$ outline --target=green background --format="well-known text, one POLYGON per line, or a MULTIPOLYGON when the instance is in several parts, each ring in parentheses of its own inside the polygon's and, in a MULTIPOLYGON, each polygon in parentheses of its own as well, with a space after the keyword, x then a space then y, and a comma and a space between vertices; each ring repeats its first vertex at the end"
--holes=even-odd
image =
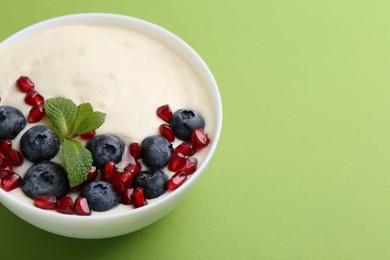
POLYGON ((0 205, 0 259, 248 259, 390 259, 390 45, 390 1, 332 0, 324 1, 294 0, 253 1, 167 0, 163 1, 105 0, 42 0, 36 1, 0 0, 0 40, 33 23, 56 16, 82 12, 110 12, 128 15, 151 21, 173 32, 190 44, 206 61, 214 74, 220 88, 224 111, 223 131, 216 153, 200 181, 180 205, 161 220, 139 231, 119 237, 99 240, 81 240, 62 237, 39 230, 16 217, 4 207, 0 205))

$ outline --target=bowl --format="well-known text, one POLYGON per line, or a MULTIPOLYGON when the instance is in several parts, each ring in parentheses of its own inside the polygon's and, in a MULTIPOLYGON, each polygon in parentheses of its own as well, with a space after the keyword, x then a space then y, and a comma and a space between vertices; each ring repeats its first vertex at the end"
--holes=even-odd
POLYGON ((217 84, 207 65, 193 49, 176 35, 161 27, 146 21, 132 17, 114 14, 100 13, 83 13, 63 16, 50 19, 30 26, 16 33, 0 43, 0 50, 29 36, 45 30, 61 26, 74 24, 101 25, 125 27, 138 31, 155 38, 173 49, 190 64, 202 80, 210 97, 213 111, 214 129, 209 134, 212 141, 204 160, 197 170, 184 184, 174 191, 167 194, 153 203, 142 207, 119 213, 103 215, 82 216, 61 214, 54 211, 40 209, 19 200, 4 190, 0 189, 0 202, 17 216, 29 223, 39 228, 58 235, 76 238, 92 239, 112 237, 130 233, 153 223, 175 208, 201 177, 215 150, 219 139, 222 125, 222 104, 217 84))

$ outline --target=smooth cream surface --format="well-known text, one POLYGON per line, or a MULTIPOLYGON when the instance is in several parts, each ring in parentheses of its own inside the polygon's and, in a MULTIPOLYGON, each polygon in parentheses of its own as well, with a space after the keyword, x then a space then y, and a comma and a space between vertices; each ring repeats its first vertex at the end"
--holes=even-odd
MULTIPOLYGON (((156 116, 156 108, 164 104, 169 104, 173 111, 182 108, 194 109, 204 116, 206 123, 206 132, 213 132, 213 126, 211 102, 202 81, 191 66, 173 50, 157 40, 142 33, 125 28, 105 26, 71 25, 52 29, 38 33, 11 46, 0 50, 0 87, 1 105, 9 105, 18 107, 26 117, 31 107, 24 103, 24 94, 15 87, 15 81, 22 75, 28 76, 34 81, 37 91, 47 99, 53 97, 66 97, 71 99, 77 104, 88 102, 92 104, 95 110, 107 113, 106 122, 98 129, 97 134, 107 133, 116 135, 122 139, 128 144, 132 142, 141 142, 143 138, 158 133, 158 126, 164 122, 156 116)), ((22 177, 30 164, 26 162, 23 166, 15 169, 22 177)), ((207 148, 195 154, 200 164, 207 152, 207 148)), ((13 142, 14 147, 18 149, 21 134, 33 125, 29 124, 24 130, 13 142)), ((18 189, 11 192, 32 204, 18 189)), ((115 212, 125 209, 121 206, 109 212, 115 212)), ((60 162, 60 157, 55 159, 60 162)), ((175 141, 175 145, 181 141, 175 141)), ((48 123, 44 121, 39 123, 48 123)))

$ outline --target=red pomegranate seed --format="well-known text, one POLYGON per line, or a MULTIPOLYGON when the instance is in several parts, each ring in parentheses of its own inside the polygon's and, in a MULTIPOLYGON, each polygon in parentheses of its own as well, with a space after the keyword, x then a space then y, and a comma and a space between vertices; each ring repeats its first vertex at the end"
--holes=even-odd
POLYGON ((143 189, 139 187, 138 187, 136 188, 135 188, 131 196, 131 200, 134 207, 134 208, 138 208, 143 206, 146 205, 147 205, 147 203, 146 199, 144 195, 143 189))
POLYGON ((74 206, 72 198, 69 196, 65 196, 61 198, 60 198, 57 203, 56 208, 57 211, 64 214, 74 214, 73 206, 74 208, 74 206))
POLYGON ((129 205, 132 204, 131 198, 133 191, 133 189, 127 188, 121 195, 121 203, 125 205, 129 205))
POLYGON ((197 168, 197 159, 194 157, 187 157, 186 160, 185 164, 178 170, 181 172, 185 172, 187 176, 195 172, 197 168))
POLYGON ((45 114, 44 106, 42 105, 36 105, 31 108, 27 117, 27 121, 30 123, 34 123, 40 121, 43 117, 45 114))
POLYGON ((173 131, 168 124, 161 124, 159 128, 160 134, 162 136, 166 138, 169 142, 173 142, 175 139, 175 137, 173 131))
POLYGON ((83 134, 80 135, 81 138, 85 140, 89 140, 90 139, 96 135, 96 131, 94 129, 93 131, 83 134))
POLYGON ((19 166, 23 164, 23 158, 22 154, 18 151, 12 148, 8 150, 6 154, 6 157, 11 164, 15 166, 19 166))
POLYGON ((12 143, 11 140, 7 139, 4 139, 0 140, 0 152, 4 153, 12 147, 12 143))
POLYGON ((91 209, 90 208, 86 199, 87 198, 82 197, 78 197, 75 201, 74 206, 74 212, 78 215, 91 215, 92 213, 91 209))
POLYGON ((13 171, 11 167, 8 163, 3 163, 3 164, 0 168, 0 179, 2 179, 8 176, 13 173, 13 171))
POLYGON ((178 152, 173 151, 170 158, 168 162, 168 170, 175 172, 180 169, 184 165, 186 161, 186 157, 181 153, 176 153, 178 152))
POLYGON ((98 173, 96 167, 94 166, 93 165, 90 171, 89 171, 87 175, 87 180, 85 181, 94 181, 96 178, 98 173))
POLYGON ((133 179, 134 175, 128 172, 124 171, 119 173, 114 176, 113 184, 112 184, 115 190, 120 194, 124 192, 130 185, 133 179))
POLYGON ((158 107, 156 112, 157 116, 164 120, 165 122, 169 123, 172 117, 172 112, 170 106, 166 104, 167 105, 165 105, 158 107))
POLYGON ((0 154, 0 169, 2 167, 3 163, 7 162, 6 161, 5 157, 1 152, 0 154))
POLYGON ((130 173, 135 174, 139 173, 142 167, 140 163, 138 161, 136 162, 135 163, 135 164, 130 163, 126 166, 124 170, 130 173))
POLYGON ((195 149, 191 142, 187 142, 185 141, 179 145, 174 149, 176 152, 181 153, 187 156, 191 156, 195 154, 196 152, 196 147, 195 149))
POLYGON ((187 177, 186 173, 184 172, 177 172, 168 180, 166 184, 167 190, 172 191, 176 189, 180 186, 186 181, 187 177))
POLYGON ((130 155, 137 160, 141 158, 140 157, 141 147, 139 143, 133 142, 134 143, 130 143, 129 148, 130 155))
POLYGON ((196 149, 201 149, 206 147, 210 142, 210 140, 208 136, 204 131, 204 129, 200 128, 199 129, 193 130, 191 133, 191 141, 193 145, 196 149))
POLYGON ((52 210, 56 208, 57 198, 53 195, 39 195, 34 198, 34 205, 39 208, 48 210, 52 210))
POLYGON ((34 90, 35 86, 35 85, 31 80, 29 77, 25 76, 21 76, 17 81, 17 86, 18 86, 20 91, 26 93, 31 91, 34 90))
POLYGON ((110 161, 106 163, 102 171, 102 178, 103 180, 111 183, 113 180, 114 176, 116 172, 116 167, 114 161, 110 161))
POLYGON ((28 92, 25 97, 25 103, 32 106, 42 105, 44 103, 44 99, 37 91, 33 90, 33 91, 28 92))
POLYGON ((21 186, 22 182, 22 178, 16 173, 12 173, 1 179, 1 188, 7 192, 12 190, 21 186))

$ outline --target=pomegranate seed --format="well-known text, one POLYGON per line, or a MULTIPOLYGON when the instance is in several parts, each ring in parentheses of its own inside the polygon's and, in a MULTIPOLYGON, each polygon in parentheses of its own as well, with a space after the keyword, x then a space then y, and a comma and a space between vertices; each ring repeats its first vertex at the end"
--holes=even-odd
POLYGON ((172 152, 171 156, 168 162, 168 169, 171 171, 175 172, 181 168, 182 167, 183 167, 186 161, 186 157, 181 153, 178 153, 174 151, 175 152, 172 152))
POLYGON ((113 184, 112 184, 115 190, 120 194, 124 192, 130 185, 134 176, 134 175, 128 172, 124 171, 125 172, 121 172, 115 175, 113 182, 113 184))
POLYGON ((39 208, 48 210, 52 210, 56 208, 57 198, 53 195, 39 195, 34 198, 34 205, 39 208))
POLYGON ((158 107, 156 112, 157 116, 164 120, 165 122, 169 123, 172 117, 172 112, 170 106, 166 104, 167 105, 165 105, 158 107))
POLYGON ((74 212, 78 215, 91 215, 92 213, 91 209, 90 208, 86 199, 87 198, 82 197, 78 197, 75 201, 74 206, 74 212))
POLYGON ((173 142, 175 139, 175 137, 173 131, 168 124, 161 124, 159 128, 160 134, 162 136, 166 138, 169 142, 173 142))
POLYGON ((7 139, 3 139, 1 140, 0 141, 0 152, 4 153, 9 150, 12 146, 12 144, 11 140, 7 139))
POLYGON ((146 205, 147 205, 147 203, 146 199, 144 195, 143 189, 139 187, 138 187, 136 188, 135 188, 131 196, 131 200, 134 207, 134 208, 138 208, 143 206, 146 205))
POLYGON ((85 140, 89 140, 90 139, 96 135, 96 131, 94 129, 93 131, 83 134, 80 135, 81 138, 85 140))
POLYGON ((197 168, 197 159, 194 157, 187 157, 185 163, 179 170, 181 172, 185 172, 187 176, 195 172, 197 168))
POLYGON ((141 147, 139 143, 133 142, 134 143, 130 143, 129 148, 130 155, 135 159, 137 160, 141 158, 140 157, 141 147))
POLYGON ((7 162, 6 161, 5 157, 1 152, 0 154, 0 167, 2 167, 3 163, 7 162))
POLYGON ((27 121, 30 123, 34 123, 40 121, 43 117, 45 114, 44 106, 42 105, 36 105, 31 108, 27 117, 27 121))
POLYGON ((186 181, 187 177, 186 173, 184 172, 177 172, 168 180, 166 184, 167 188, 167 190, 172 191, 176 189, 180 186, 186 181))
POLYGON ((90 171, 89 171, 87 175, 87 180, 85 181, 91 182, 89 181, 94 181, 96 179, 98 172, 97 173, 97 168, 94 166, 93 165, 90 171))
POLYGON ((9 164, 7 163, 3 163, 3 164, 0 168, 0 179, 2 179, 8 176, 13 173, 13 171, 9 164))
POLYGON ((196 149, 201 149, 206 147, 210 142, 210 140, 207 134, 205 133, 203 128, 198 128, 200 129, 193 130, 191 133, 191 141, 193 145, 196 149))
POLYGON ((18 151, 12 148, 7 151, 6 156, 8 160, 11 164, 15 166, 19 166, 23 164, 23 158, 22 154, 18 151))
POLYGON ((57 211, 64 214, 74 214, 74 212, 73 207, 74 207, 72 199, 70 196, 65 196, 61 198, 60 198, 57 203, 56 208, 57 211))
POLYGON ((113 180, 114 176, 116 172, 116 169, 114 161, 110 161, 106 163, 102 171, 102 178, 103 180, 111 183, 113 180))
POLYGON ((25 103, 32 106, 42 105, 44 103, 44 99, 37 91, 33 90, 33 91, 28 92, 25 97, 25 103))
POLYGON ((22 182, 22 178, 16 173, 12 173, 1 179, 1 188, 7 192, 12 190, 21 186, 22 182))
POLYGON ((186 142, 186 141, 178 145, 174 150, 177 152, 179 152, 187 156, 191 156, 195 154, 196 152, 196 147, 195 149, 191 142, 186 142))
POLYGON ((127 172, 131 173, 135 175, 135 174, 139 173, 142 167, 140 163, 137 161, 138 162, 134 162, 136 163, 134 164, 131 163, 126 166, 124 170, 127 172))
POLYGON ((125 205, 129 205, 132 204, 132 200, 131 199, 133 191, 133 189, 127 188, 121 195, 121 203, 125 205))
POLYGON ((21 76, 17 81, 17 86, 18 86, 20 91, 26 93, 31 91, 34 90, 35 86, 35 85, 31 80, 30 78, 25 76, 21 76))

